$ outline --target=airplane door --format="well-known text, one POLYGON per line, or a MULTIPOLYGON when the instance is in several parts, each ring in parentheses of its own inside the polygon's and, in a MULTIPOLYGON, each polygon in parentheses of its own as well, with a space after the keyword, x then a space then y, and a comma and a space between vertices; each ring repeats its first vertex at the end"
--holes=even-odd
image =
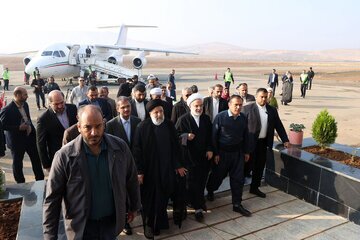
POLYGON ((77 65, 78 63, 78 53, 77 53, 80 48, 80 45, 73 45, 70 50, 69 55, 69 64, 72 65, 77 65))

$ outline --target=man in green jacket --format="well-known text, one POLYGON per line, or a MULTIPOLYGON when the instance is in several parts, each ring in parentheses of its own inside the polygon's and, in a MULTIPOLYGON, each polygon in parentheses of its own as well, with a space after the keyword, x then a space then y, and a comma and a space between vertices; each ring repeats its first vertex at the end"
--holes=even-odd
POLYGON ((4 90, 9 90, 8 86, 9 86, 10 73, 9 72, 8 68, 6 68, 3 73, 2 76, 2 77, 4 81, 4 90))
POLYGON ((234 80, 233 75, 230 69, 231 68, 227 68, 227 71, 224 73, 223 80, 224 78, 225 88, 231 89, 230 88, 231 81, 234 85, 234 80))

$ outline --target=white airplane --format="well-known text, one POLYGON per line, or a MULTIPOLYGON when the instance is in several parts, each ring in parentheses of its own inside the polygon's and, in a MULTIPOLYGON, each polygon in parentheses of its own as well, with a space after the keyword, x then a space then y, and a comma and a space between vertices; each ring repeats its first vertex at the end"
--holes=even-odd
POLYGON ((28 56, 23 59, 26 73, 32 76, 37 67, 41 77, 46 78, 52 76, 56 78, 71 78, 80 76, 83 69, 88 67, 99 72, 107 73, 114 76, 126 78, 130 77, 135 74, 139 75, 139 71, 147 64, 146 57, 151 52, 161 52, 166 53, 167 57, 170 53, 183 54, 197 54, 193 53, 159 49, 155 49, 132 47, 126 46, 127 32, 128 28, 139 27, 155 27, 153 26, 145 26, 121 25, 117 41, 114 45, 103 45, 99 44, 91 45, 75 45, 63 43, 58 43, 50 45, 37 53, 34 57, 28 56), (132 60, 133 69, 122 67, 124 55, 129 54, 130 51, 134 51, 141 52, 132 60), (85 49, 90 49, 91 54, 85 49))

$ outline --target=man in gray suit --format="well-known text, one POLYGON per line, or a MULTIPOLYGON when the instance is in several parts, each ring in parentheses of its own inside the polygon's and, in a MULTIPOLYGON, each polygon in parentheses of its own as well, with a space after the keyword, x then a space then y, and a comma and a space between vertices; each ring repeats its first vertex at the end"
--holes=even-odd
MULTIPOLYGON (((131 115, 131 107, 130 100, 124 96, 120 96, 118 99, 116 108, 119 115, 106 123, 106 127, 105 132, 118 137, 125 141, 132 151, 133 136, 135 135, 135 131, 137 126, 141 121, 141 119, 137 117, 131 115)), ((132 230, 130 224, 126 222, 123 232, 127 235, 132 235, 132 230)))
POLYGON ((262 192, 259 189, 266 161, 267 153, 267 149, 272 149, 273 146, 274 132, 276 130, 285 146, 286 147, 290 146, 286 132, 280 119, 277 110, 273 107, 267 104, 268 91, 264 88, 259 88, 256 93, 256 102, 249 104, 243 108, 243 113, 246 115, 247 119, 249 134, 249 142, 251 157, 251 161, 253 161, 252 172, 253 170, 250 192, 260 197, 264 198, 267 196, 262 192))
POLYGON ((250 103, 255 101, 255 97, 253 95, 249 94, 248 93, 248 87, 247 83, 240 83, 238 87, 235 89, 237 90, 239 95, 243 100, 243 106, 245 106, 249 104, 250 103))

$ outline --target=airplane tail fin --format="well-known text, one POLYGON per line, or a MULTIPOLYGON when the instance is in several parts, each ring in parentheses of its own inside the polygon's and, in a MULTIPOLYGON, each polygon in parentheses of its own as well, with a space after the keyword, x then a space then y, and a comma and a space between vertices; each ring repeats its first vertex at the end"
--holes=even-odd
POLYGON ((127 38, 127 34, 128 28, 157 28, 157 26, 153 26, 139 25, 123 25, 119 26, 115 26, 99 27, 102 28, 116 28, 120 27, 120 29, 119 33, 118 38, 115 44, 117 46, 125 46, 126 44, 127 38))

